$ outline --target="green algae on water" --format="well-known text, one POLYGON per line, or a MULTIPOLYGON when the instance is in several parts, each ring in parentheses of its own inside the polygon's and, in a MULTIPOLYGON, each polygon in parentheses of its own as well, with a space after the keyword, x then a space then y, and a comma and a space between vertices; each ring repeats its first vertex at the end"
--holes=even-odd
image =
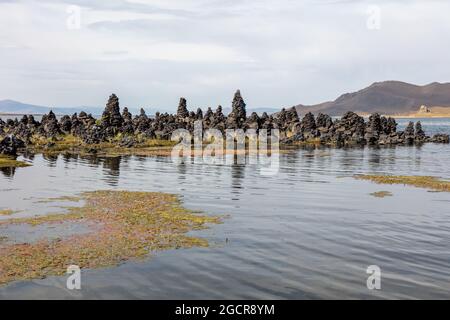
POLYGON ((17 212, 9 209, 5 209, 7 210, 0 210, 0 216, 8 216, 13 214, 17 212))
POLYGON ((383 175, 357 175, 353 177, 360 180, 368 180, 374 182, 378 184, 400 184, 412 186, 420 188, 430 189, 434 191, 446 192, 450 192, 450 181, 441 179, 437 177, 427 176, 405 176, 383 175))
POLYGON ((51 275, 65 275, 68 266, 77 265, 81 268, 98 268, 118 265, 124 261, 148 257, 150 253, 158 250, 197 247, 208 247, 208 242, 204 239, 185 235, 190 231, 206 228, 209 223, 220 223, 219 217, 211 217, 190 211, 182 207, 177 196, 163 193, 116 191, 97 191, 82 193, 79 198, 85 202, 83 207, 71 207, 67 213, 4 220, 0 221, 0 226, 6 227, 13 224, 48 225, 71 222, 96 226, 95 231, 85 234, 72 235, 58 239, 43 239, 32 243, 10 244, 0 243, 0 284, 5 284, 12 281, 41 278, 51 275))
POLYGON ((0 168, 9 168, 26 167, 31 165, 27 163, 22 161, 18 161, 10 157, 0 156, 0 168))
POLYGON ((374 192, 369 195, 379 198, 390 197, 394 195, 390 192, 388 191, 377 191, 379 192, 374 192))

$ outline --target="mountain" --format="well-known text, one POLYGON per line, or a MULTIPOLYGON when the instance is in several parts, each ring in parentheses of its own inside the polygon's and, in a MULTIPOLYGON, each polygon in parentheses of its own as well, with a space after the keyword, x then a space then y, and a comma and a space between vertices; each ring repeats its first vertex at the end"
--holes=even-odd
MULTIPOLYGON (((265 111, 268 114, 272 114, 280 111, 280 109, 268 107, 257 107, 253 108, 251 107, 247 107, 247 116, 251 116, 249 115, 253 112, 257 112, 256 113, 261 116, 265 111)), ((232 111, 232 108, 229 107, 225 107, 224 109, 223 107, 223 112, 226 116, 227 115, 232 111)), ((212 108, 213 112, 215 111, 215 108, 212 108)))
POLYGON ((334 101, 330 101, 315 105, 296 105, 297 111, 301 114, 308 112, 318 113, 320 112, 335 116, 341 115, 348 111, 354 111, 358 113, 365 114, 377 112, 382 114, 391 115, 402 115, 417 112, 422 105, 430 107, 450 107, 450 83, 439 83, 435 82, 424 86, 420 86, 398 81, 387 81, 383 82, 377 82, 366 88, 356 92, 343 94, 334 101))
POLYGON ((56 114, 62 115, 66 114, 70 115, 76 112, 78 113, 82 111, 96 115, 101 115, 103 111, 103 108, 91 107, 83 107, 57 108, 50 108, 50 107, 27 104, 12 100, 0 100, 0 114, 33 114, 37 115, 42 114, 47 114, 51 109, 56 114))
POLYGON ((12 100, 3 100, 1 101, 0 102, 0 113, 9 114, 7 113, 16 114, 40 114, 47 113, 49 109, 46 107, 28 104, 26 104, 12 100))
MULTIPOLYGON (((47 114, 51 110, 58 115, 69 115, 83 111, 90 113, 95 116, 100 116, 103 112, 104 108, 96 107, 86 107, 54 108, 50 108, 50 107, 27 104, 12 100, 0 100, 0 114, 32 114, 36 115, 47 114)), ((279 111, 279 110, 272 108, 251 108, 247 111, 250 113, 252 112, 256 112, 261 115, 263 112, 272 113, 279 111)), ((129 111, 133 114, 139 114, 140 108, 129 108, 129 111)), ((145 108, 147 114, 152 115, 156 113, 156 111, 145 108)), ((232 108, 224 108, 223 111, 226 114, 230 113, 232 108)), ((215 111, 214 107, 212 111, 215 111)), ((193 109, 194 111, 197 109, 193 109)))

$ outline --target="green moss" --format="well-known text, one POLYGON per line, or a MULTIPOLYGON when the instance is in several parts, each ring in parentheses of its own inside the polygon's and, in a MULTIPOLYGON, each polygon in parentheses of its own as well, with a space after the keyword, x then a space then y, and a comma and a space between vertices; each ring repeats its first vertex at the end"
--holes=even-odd
POLYGON ((369 194, 375 197, 380 198, 381 198, 393 196, 393 194, 391 192, 387 191, 380 191, 376 192, 369 194))
POLYGON ((0 168, 5 168, 22 167, 26 167, 31 165, 27 163, 22 161, 18 161, 10 157, 0 156, 0 168))
POLYGON ((287 143, 280 142, 279 146, 278 147, 282 149, 290 148, 294 147, 313 146, 319 146, 323 145, 323 144, 320 139, 321 138, 312 138, 302 141, 295 141, 291 143, 287 143))
POLYGON ((141 146, 144 147, 172 147, 176 145, 177 143, 173 141, 167 140, 151 139, 147 139, 149 140, 144 141, 141 146))
POLYGON ((368 180, 374 182, 378 184, 400 184, 414 186, 420 188, 430 189, 436 191, 446 192, 450 192, 450 181, 446 180, 441 180, 440 178, 428 176, 404 176, 382 175, 356 175, 355 178, 362 180, 368 180))
POLYGON ((40 136, 34 136, 30 139, 32 143, 26 148, 30 151, 36 153, 44 153, 49 155, 62 153, 73 154, 91 154, 94 150, 97 155, 109 155, 113 156, 120 155, 156 155, 159 153, 166 155, 170 154, 171 148, 177 143, 167 140, 149 139, 142 135, 138 135, 134 136, 137 142, 135 146, 131 148, 126 148, 118 146, 124 134, 119 133, 109 141, 96 144, 86 144, 79 138, 72 135, 65 135, 50 139, 40 136))
POLYGON ((6 216, 11 215, 17 212, 14 211, 9 209, 5 209, 7 210, 0 210, 0 216, 6 216))
MULTIPOLYGON (((27 146, 27 151, 34 153, 43 153, 47 155, 69 154, 86 155, 94 153, 100 156, 117 156, 126 155, 149 156, 171 156, 173 147, 178 143, 174 141, 158 139, 150 139, 142 134, 131 135, 136 142, 134 146, 129 148, 121 147, 120 143, 125 134, 119 133, 108 141, 96 144, 86 144, 79 138, 72 135, 62 135, 57 137, 49 138, 39 135, 35 135, 30 138, 30 142, 27 146)), ((240 151, 232 150, 226 150, 225 154, 238 154, 240 151)), ((247 153, 251 147, 246 137, 246 150, 241 152, 247 153)), ((304 144, 319 144, 320 140, 314 139, 304 144)), ((272 148, 276 150, 282 145, 273 145, 272 148)), ((209 143, 205 140, 204 148, 209 143)), ((224 140, 224 148, 226 149, 226 143, 224 140)))
POLYGON ((76 196, 62 196, 64 197, 50 198, 49 198, 37 201, 37 203, 46 203, 59 202, 64 201, 77 202, 81 201, 81 198, 76 196))
POLYGON ((202 215, 183 208, 175 195, 159 193, 116 191, 96 191, 82 194, 79 199, 85 202, 84 207, 70 207, 68 213, 55 214, 30 218, 19 218, 0 221, 0 225, 6 226, 14 224, 47 225, 57 224, 70 221, 95 226, 95 230, 88 234, 76 235, 56 240, 48 240, 44 239, 34 243, 1 245, 0 254, 0 285, 13 281, 40 278, 50 275, 61 275, 65 273, 68 266, 74 264, 84 268, 97 268, 116 265, 131 259, 141 259, 147 257, 153 251, 175 248, 206 247, 209 243, 204 239, 189 236, 185 234, 192 230, 205 228, 209 223, 220 223, 219 218, 202 215))
POLYGON ((53 153, 58 153, 72 150, 83 145, 83 143, 81 139, 72 135, 66 135, 60 136, 53 138, 47 138, 39 135, 35 135, 30 138, 31 146, 27 149, 32 149, 32 151, 37 152, 53 153))

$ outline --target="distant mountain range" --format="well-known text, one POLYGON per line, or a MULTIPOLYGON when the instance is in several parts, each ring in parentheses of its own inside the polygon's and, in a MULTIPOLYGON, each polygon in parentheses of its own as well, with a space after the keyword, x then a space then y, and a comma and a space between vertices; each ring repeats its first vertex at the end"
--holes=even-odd
POLYGON ((66 114, 70 115, 76 112, 78 113, 82 111, 96 115, 101 115, 103 111, 103 108, 93 107, 86 107, 82 106, 78 107, 62 108, 50 108, 50 107, 27 104, 12 100, 0 100, 0 114, 32 114, 36 115, 47 114, 51 109, 55 114, 59 114, 61 115, 66 114))
POLYGON ((450 107, 450 83, 439 83, 435 82, 424 86, 420 86, 398 81, 387 81, 383 82, 377 82, 366 88, 353 93, 347 93, 342 95, 334 101, 330 101, 315 105, 296 105, 297 111, 301 114, 308 112, 318 113, 320 112, 335 116, 341 115, 348 111, 353 111, 362 114, 366 114, 376 112, 387 115, 402 115, 417 112, 422 105, 430 107, 450 107))
MULTIPOLYGON (((69 115, 83 111, 90 113, 95 116, 100 116, 103 112, 104 108, 100 107, 87 107, 85 106, 65 108, 60 107, 54 108, 29 104, 27 104, 12 100, 0 100, 0 114, 8 114, 15 115, 30 114, 37 115, 48 114, 51 109, 55 114, 60 115, 69 115)), ((253 109, 249 109, 248 112, 256 112, 261 115, 263 112, 272 113, 279 111, 279 110, 272 108, 255 108, 253 109)), ((141 108, 129 108, 129 111, 133 114, 138 114, 141 108)), ((144 108, 148 115, 154 115, 157 111, 144 108)), ((226 114, 230 112, 232 108, 224 108, 223 111, 226 114)), ((192 110, 196 112, 196 108, 192 110)), ((202 111, 205 112, 206 108, 202 111)), ((174 112, 177 110, 174 108, 174 112)), ((213 111, 215 110, 213 107, 213 111)))
MULTIPOLYGON (((297 105, 296 108, 299 114, 303 115, 308 112, 312 112, 316 114, 320 112, 328 114, 332 116, 339 116, 348 111, 353 111, 362 114, 367 114, 375 112, 387 115, 406 115, 417 112, 423 104, 430 108, 437 107, 440 111, 450 109, 450 83, 439 83, 435 82, 424 86, 420 86, 398 81, 386 81, 384 82, 377 82, 366 88, 356 92, 343 94, 335 100, 313 105, 297 105)), ((42 106, 27 104, 11 100, 2 100, 0 103, 0 114, 46 114, 51 110, 58 115, 78 113, 82 111, 93 114, 95 116, 101 115, 103 111, 104 107, 89 107, 85 106, 66 108, 53 108, 42 106)), ((249 108, 246 113, 256 112, 261 115, 263 112, 274 113, 280 110, 273 108, 249 108)), ((129 108, 131 113, 136 114, 139 112, 139 108, 129 108)), ((145 109, 148 115, 152 115, 158 110, 151 110, 145 109)), ((232 110, 228 107, 224 107, 224 113, 227 114, 232 110)), ((194 112, 198 108, 191 108, 194 112)), ((175 106, 172 111, 175 112, 176 108, 175 106)), ((207 111, 204 107, 203 112, 207 111)))

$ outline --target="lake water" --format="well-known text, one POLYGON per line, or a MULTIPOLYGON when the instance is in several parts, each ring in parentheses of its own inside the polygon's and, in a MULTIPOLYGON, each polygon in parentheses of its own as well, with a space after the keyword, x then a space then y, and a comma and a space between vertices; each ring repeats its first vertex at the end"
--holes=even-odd
MULTIPOLYGON (((31 159, 32 167, 0 171, 0 208, 23 210, 22 214, 55 211, 39 200, 99 189, 160 191, 179 194, 186 207, 215 215, 229 215, 222 224, 191 234, 207 238, 212 247, 165 251, 157 253, 145 261, 125 263, 118 267, 82 271, 82 291, 66 290, 66 277, 51 277, 41 280, 15 282, 0 288, 0 299, 21 298, 39 299, 102 298, 189 299, 249 299, 382 298, 450 298, 450 195, 401 185, 380 185, 353 179, 353 174, 366 173, 429 175, 450 179, 450 145, 427 144, 420 147, 411 147, 335 149, 326 148, 293 150, 280 156, 280 167, 278 175, 262 176, 257 165, 209 165, 192 162, 177 164, 164 157, 139 157, 131 156, 110 158, 61 156, 55 157, 35 156, 31 159), (382 289, 373 291, 368 290, 366 268, 374 264, 381 268, 382 289), (391 191, 393 197, 375 198, 369 194, 378 191, 391 191)), ((450 132, 450 121, 433 119, 431 125, 423 121, 426 130, 450 132)))

